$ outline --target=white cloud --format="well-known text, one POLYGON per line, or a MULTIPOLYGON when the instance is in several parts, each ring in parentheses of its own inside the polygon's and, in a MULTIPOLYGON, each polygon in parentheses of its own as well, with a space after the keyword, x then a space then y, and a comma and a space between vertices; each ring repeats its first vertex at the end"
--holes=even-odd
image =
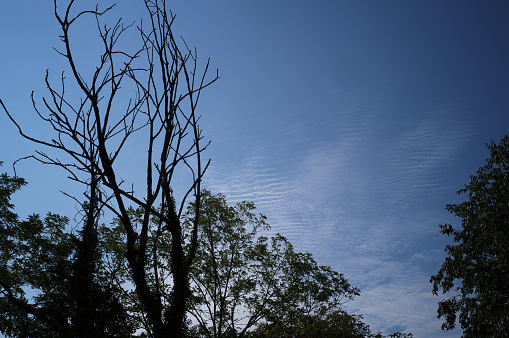
MULTIPOLYGON (((365 319, 372 329, 387 331, 399 326, 419 337, 441 335, 440 320, 435 320, 438 299, 431 294, 430 275, 435 272, 426 267, 425 260, 434 262, 443 254, 435 248, 424 250, 411 247, 437 230, 436 225, 441 221, 435 216, 443 210, 429 211, 426 203, 442 193, 446 179, 443 174, 449 167, 471 131, 467 123, 458 124, 454 112, 439 111, 425 114, 420 118, 410 118, 401 122, 402 128, 384 139, 380 139, 377 130, 384 127, 379 113, 373 115, 367 110, 356 112, 330 122, 336 132, 321 136, 316 124, 307 127, 318 130, 314 138, 299 139, 305 129, 304 122, 291 124, 284 131, 285 141, 279 145, 278 152, 282 157, 274 156, 269 145, 252 146, 242 162, 235 168, 212 167, 207 177, 208 185, 212 191, 225 193, 230 202, 245 200, 254 201, 260 212, 266 214, 274 230, 288 237, 298 250, 311 252, 321 264, 326 264, 343 273, 353 284, 361 287, 361 296, 349 304, 350 308, 365 315, 365 319)), ((455 336, 455 332, 443 335, 455 336)), ((325 128, 324 121, 318 124, 325 128)))

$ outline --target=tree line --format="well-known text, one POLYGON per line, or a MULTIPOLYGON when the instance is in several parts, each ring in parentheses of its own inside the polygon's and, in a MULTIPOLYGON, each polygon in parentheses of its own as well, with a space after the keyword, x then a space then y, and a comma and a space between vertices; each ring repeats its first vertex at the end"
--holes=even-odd
MULTIPOLYGON (((266 236, 262 234, 270 229, 263 214, 255 214, 254 203, 242 202, 230 206, 223 195, 203 190, 202 195, 197 252, 189 274, 189 296, 186 302, 185 322, 179 336, 184 337, 383 337, 381 333, 373 333, 360 315, 349 314, 341 306, 359 294, 359 289, 349 284, 345 277, 326 266, 319 266, 310 253, 296 252, 290 242, 282 235, 266 236)), ((0 178, 0 252, 1 262, 0 331, 10 337, 157 337, 137 290, 125 255, 127 244, 121 219, 116 219, 110 224, 100 224, 98 219, 90 220, 85 209, 79 231, 69 231, 70 219, 49 213, 44 217, 33 215, 22 221, 15 213, 9 197, 26 183, 23 179, 3 173, 0 178)), ((172 242, 169 233, 158 234, 158 218, 151 218, 148 243, 153 250, 154 261, 146 261, 145 270, 151 289, 158 293, 165 307, 170 307, 175 290, 171 278, 172 242)), ((191 203, 183 217, 182 230, 186 253, 191 248, 188 240, 192 235, 195 206, 191 203)), ((128 214, 137 231, 142 228, 144 210, 129 208, 128 214)), ((410 334, 395 333, 388 337, 411 337, 410 334)))
POLYGON ((203 139, 197 108, 202 92, 219 78, 218 73, 209 71, 209 61, 199 64, 197 51, 173 33, 174 14, 168 9, 164 0, 144 0, 146 18, 138 26, 124 25, 120 18, 112 25, 102 23, 115 6, 78 11, 73 0, 62 8, 54 1, 54 14, 60 28, 61 45, 55 50, 65 60, 66 68, 56 83, 48 70, 45 79, 47 94, 39 103, 32 92, 33 109, 47 130, 48 139, 33 137, 19 122, 4 102, 0 104, 20 135, 45 149, 29 157, 41 163, 55 166, 66 172, 70 180, 82 185, 83 197, 66 194, 76 202, 81 213, 72 222, 66 217, 50 213, 45 216, 33 215, 21 221, 11 203, 11 196, 27 183, 21 178, 2 174, 0 184, 0 331, 11 337, 226 337, 271 336, 291 337, 326 336, 382 336, 371 332, 360 316, 347 314, 341 306, 360 292, 343 275, 316 263, 311 254, 296 252, 286 238, 279 234, 271 237, 261 234, 269 229, 265 216, 254 214, 255 206, 248 201, 229 206, 222 194, 214 195, 202 188, 202 178, 210 162, 202 156, 209 143, 203 139), (93 72, 84 71, 73 47, 83 42, 72 39, 76 23, 91 16, 97 22, 98 62, 93 72), (124 182, 120 158, 130 156, 129 144, 145 141, 145 152, 135 160, 146 167, 143 189, 133 189, 134 182, 124 182), (138 43, 127 46, 120 42, 134 30, 138 43), (107 211, 115 216, 110 224, 104 224, 101 217, 107 211), (172 189, 176 183, 179 187, 178 195, 172 189))
MULTIPOLYGON (((373 333, 360 315, 349 314, 343 309, 345 304, 361 292, 341 274, 316 262, 310 253, 296 252, 290 242, 279 233, 268 237, 266 217, 255 213, 254 203, 246 202, 228 205, 225 196, 202 189, 202 180, 210 162, 202 154, 209 144, 204 138, 199 123, 198 105, 202 92, 219 78, 218 72, 210 72, 209 62, 199 63, 197 52, 173 33, 174 14, 168 10, 164 0, 144 0, 147 19, 137 26, 124 25, 120 18, 111 26, 102 23, 115 7, 77 11, 72 0, 63 8, 54 0, 55 18, 60 26, 61 46, 55 50, 65 60, 69 79, 63 71, 56 84, 48 71, 45 80, 47 94, 40 103, 32 96, 33 110, 47 128, 48 139, 34 137, 19 124, 13 112, 0 100, 2 108, 22 136, 42 147, 31 158, 44 164, 53 165, 66 172, 70 180, 82 185, 83 197, 72 196, 81 212, 72 222, 67 217, 50 213, 45 216, 33 215, 24 220, 18 218, 10 197, 26 183, 22 178, 1 174, 0 182, 0 332, 14 337, 382 337, 381 333, 373 333), (86 16, 92 16, 97 23, 97 35, 101 48, 95 70, 83 72, 73 46, 81 42, 70 39, 75 25, 86 16), (122 158, 130 155, 129 144, 145 142, 143 156, 136 158, 145 168, 142 189, 134 189, 134 183, 122 180, 122 158), (119 41, 134 31, 140 44, 121 48, 119 41), (113 221, 104 225, 102 218, 106 211, 113 215, 113 221)), ((431 278, 434 293, 451 291, 459 280, 458 294, 439 303, 438 316, 446 318, 443 329, 454 329, 459 311, 459 321, 466 337, 501 336, 508 331, 507 239, 508 141, 506 136, 499 145, 490 144, 491 157, 461 193, 467 193, 468 201, 447 208, 462 219, 462 231, 445 224, 441 229, 458 244, 446 247, 448 256, 439 272, 431 278)), ((389 337, 409 337, 413 335, 397 332, 389 337)))

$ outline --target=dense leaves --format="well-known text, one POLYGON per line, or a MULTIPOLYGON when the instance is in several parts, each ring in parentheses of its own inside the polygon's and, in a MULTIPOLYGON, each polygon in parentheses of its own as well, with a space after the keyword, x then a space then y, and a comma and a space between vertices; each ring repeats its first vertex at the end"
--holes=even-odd
POLYGON ((509 330, 509 137, 505 136, 498 145, 493 142, 487 146, 490 152, 490 157, 465 188, 460 190, 458 194, 465 194, 468 200, 460 204, 448 204, 447 208, 451 213, 462 219, 461 229, 456 229, 450 224, 440 225, 442 234, 452 237, 455 244, 446 246, 447 258, 436 275, 432 276, 433 291, 436 295, 441 288, 443 292, 454 291, 455 295, 439 302, 438 316, 445 319, 442 329, 453 330, 458 319, 463 331, 463 337, 506 337, 509 330))
POLYGON ((369 326, 362 322, 362 316, 351 315, 342 310, 336 310, 322 314, 308 315, 302 314, 294 319, 292 323, 286 323, 282 321, 276 320, 269 323, 263 323, 249 335, 252 337, 328 337, 361 338, 375 336, 370 333, 369 326))
POLYGON ((11 195, 26 183, 22 179, 2 174, 0 181, 0 331, 10 337, 129 337, 133 332, 133 326, 127 312, 117 299, 120 291, 112 286, 108 281, 111 276, 105 275, 97 240, 97 227, 87 229, 84 222, 82 230, 76 233, 66 231, 70 221, 66 217, 50 214, 43 218, 38 215, 32 215, 22 222, 13 210, 14 206, 10 202, 11 195))

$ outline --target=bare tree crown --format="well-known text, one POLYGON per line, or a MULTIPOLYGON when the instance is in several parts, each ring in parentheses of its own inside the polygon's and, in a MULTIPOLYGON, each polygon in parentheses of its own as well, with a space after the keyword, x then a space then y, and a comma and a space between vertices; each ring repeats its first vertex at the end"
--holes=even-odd
POLYGON ((173 34, 172 27, 175 17, 167 8, 164 0, 143 0, 149 17, 136 27, 124 25, 120 19, 112 26, 102 25, 101 18, 115 7, 88 10, 73 14, 73 0, 62 10, 54 0, 55 16, 60 25, 62 46, 56 51, 66 59, 71 73, 69 78, 62 72, 58 86, 52 83, 48 71, 45 80, 49 95, 42 100, 45 113, 39 108, 32 92, 33 107, 40 118, 51 127, 52 137, 48 139, 34 138, 25 131, 0 99, 0 104, 23 137, 67 156, 66 162, 39 150, 32 157, 42 163, 55 165, 65 169, 71 179, 84 185, 88 200, 93 193, 99 204, 113 212, 123 224, 127 241, 126 255, 137 291, 146 314, 150 329, 157 336, 166 335, 170 327, 182 327, 186 300, 189 293, 188 272, 196 251, 201 185, 202 178, 210 162, 202 160, 202 153, 210 143, 204 143, 197 108, 202 91, 218 79, 217 72, 209 79, 209 62, 199 71, 196 49, 189 48, 184 40, 173 34), (73 53, 70 31, 74 24, 87 14, 95 17, 98 34, 102 47, 98 65, 92 74, 82 74, 76 62, 80 56, 73 53), (160 267, 156 262, 152 262, 154 281, 149 281, 145 270, 150 254, 157 252, 158 241, 148 244, 150 217, 159 219, 156 235, 166 231, 171 234, 172 255, 170 265, 174 288, 172 299, 161 299, 158 276, 160 267), (134 191, 132 182, 124 182, 120 176, 119 157, 129 151, 127 143, 134 138, 146 142, 144 189, 134 191), (184 250, 180 219, 184 208, 190 198, 194 200, 196 218, 188 250, 184 250), (176 201, 172 187, 177 171, 187 170, 190 181, 180 200, 176 201), (123 36, 136 30, 139 34, 140 47, 132 53, 116 47, 123 36), (129 217, 128 208, 133 205, 144 209, 142 228, 137 230, 129 217), (67 82, 76 85, 82 96, 77 104, 68 98, 67 82), (133 90, 126 100, 125 88, 133 90))

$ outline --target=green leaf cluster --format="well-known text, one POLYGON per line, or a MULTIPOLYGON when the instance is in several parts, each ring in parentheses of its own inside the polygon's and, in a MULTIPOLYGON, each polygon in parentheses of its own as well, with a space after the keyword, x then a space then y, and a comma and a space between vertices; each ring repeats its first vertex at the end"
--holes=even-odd
POLYGON ((492 141, 487 147, 491 153, 485 165, 479 169, 476 175, 470 177, 470 183, 458 191, 458 195, 465 195, 468 199, 460 204, 448 204, 446 209, 462 220, 460 230, 449 224, 440 225, 442 234, 452 237, 455 244, 446 246, 447 257, 437 274, 431 277, 434 295, 438 293, 441 288, 443 293, 454 292, 453 296, 439 302, 438 317, 446 319, 441 328, 448 330, 454 329, 457 322, 461 325, 464 337, 506 337, 509 330, 509 138, 507 134, 498 145, 492 141))
POLYGON ((26 184, 23 179, 9 176, 5 173, 0 176, 0 331, 8 337, 130 337, 134 328, 128 313, 117 299, 120 291, 112 286, 104 269, 101 254, 98 248, 97 231, 93 228, 88 232, 83 229, 77 232, 68 231, 70 221, 65 217, 49 213, 43 219, 38 215, 31 215, 23 222, 14 212, 14 207, 10 201, 12 194, 26 184))

